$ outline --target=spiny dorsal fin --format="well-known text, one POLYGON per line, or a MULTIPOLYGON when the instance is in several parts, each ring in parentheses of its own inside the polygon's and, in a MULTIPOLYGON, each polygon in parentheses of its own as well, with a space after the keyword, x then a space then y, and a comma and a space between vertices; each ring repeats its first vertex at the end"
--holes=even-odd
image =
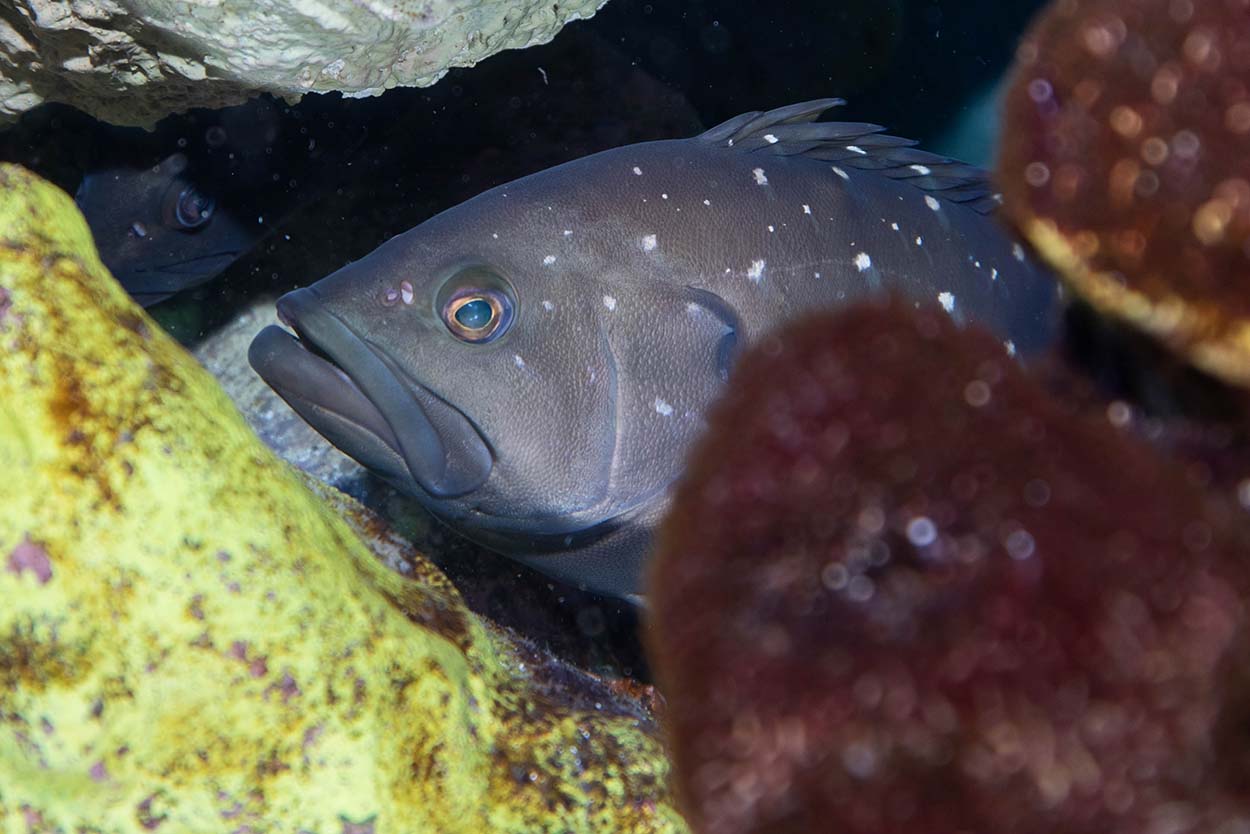
POLYGON ((828 98, 799 103, 764 112, 757 111, 743 114, 714 127, 697 137, 701 141, 723 145, 745 153, 760 152, 786 156, 801 155, 851 168, 874 171, 880 175, 899 180, 953 203, 957 203, 983 214, 994 213, 1000 201, 985 171, 958 161, 915 148, 916 141, 883 134, 884 127, 870 123, 818 122, 814 120, 831 108, 846 104, 842 98, 828 98))

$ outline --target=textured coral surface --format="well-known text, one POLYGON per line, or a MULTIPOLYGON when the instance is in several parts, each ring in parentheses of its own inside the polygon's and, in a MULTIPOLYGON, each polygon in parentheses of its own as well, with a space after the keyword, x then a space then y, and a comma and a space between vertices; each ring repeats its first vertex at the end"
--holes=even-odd
POLYGON ((12 8, 0 14, 0 119, 11 118, 44 101, 65 101, 102 120, 120 124, 148 126, 167 114, 195 107, 226 106, 263 91, 295 99, 307 92, 339 91, 366 96, 397 86, 429 86, 453 66, 470 66, 500 51, 549 41, 567 21, 590 17, 606 0, 339 0, 5 0, 12 8))
POLYGON ((133 305, 102 268, 69 197, 14 166, 0 166, 0 526, 0 831, 77 831, 538 832, 681 832, 685 828, 666 795, 667 764, 646 715, 603 687, 580 686, 469 613, 452 587, 427 561, 408 553, 408 577, 384 566, 353 531, 368 532, 364 515, 343 520, 255 438, 208 374, 133 305))
POLYGON ((1104 417, 1082 417, 1047 397, 987 333, 957 330, 945 314, 896 305, 868 305, 798 323, 742 359, 679 488, 650 577, 652 661, 667 700, 678 787, 694 829, 710 834, 835 831, 850 834, 937 832, 1229 832, 1250 826, 1246 754, 1250 733, 1245 598, 1250 585, 1242 511, 1188 483, 1183 470, 1104 417))
POLYGON ((1199 367, 1233 381, 1250 384, 1250 171, 1250 0, 1056 0, 1022 42, 1008 90, 998 172, 1008 215, 1081 294, 1103 311, 1122 317, 1188 354, 1199 367))

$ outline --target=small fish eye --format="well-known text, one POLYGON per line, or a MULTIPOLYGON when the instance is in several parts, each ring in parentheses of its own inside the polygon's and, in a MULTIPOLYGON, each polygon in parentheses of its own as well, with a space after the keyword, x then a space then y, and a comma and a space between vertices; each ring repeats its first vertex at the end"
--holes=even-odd
POLYGON ((512 315, 511 302, 504 294, 493 290, 470 290, 458 294, 446 303, 443 313, 444 322, 453 335, 462 340, 473 343, 483 343, 494 339, 506 331, 512 315))
POLYGON ((202 194, 193 187, 189 186, 179 193, 175 208, 175 218, 182 227, 190 229, 200 227, 210 221, 215 207, 215 202, 212 198, 202 194))

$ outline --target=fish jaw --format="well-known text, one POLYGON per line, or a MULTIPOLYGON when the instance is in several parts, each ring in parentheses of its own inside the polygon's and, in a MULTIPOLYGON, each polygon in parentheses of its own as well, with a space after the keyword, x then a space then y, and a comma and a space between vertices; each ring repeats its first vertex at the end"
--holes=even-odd
POLYGON ((338 448, 419 499, 446 500, 463 496, 483 486, 491 475, 494 461, 490 445, 466 416, 413 381, 380 350, 361 339, 334 314, 326 310, 314 290, 306 288, 284 295, 278 302, 279 318, 297 334, 272 325, 260 331, 249 349, 249 361, 255 371, 314 428, 338 448))

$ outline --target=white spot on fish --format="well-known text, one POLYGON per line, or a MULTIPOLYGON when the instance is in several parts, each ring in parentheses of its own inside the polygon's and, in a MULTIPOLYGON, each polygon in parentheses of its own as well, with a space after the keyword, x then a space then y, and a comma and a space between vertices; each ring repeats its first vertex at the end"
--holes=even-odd
POLYGON ((634 166, 632 170, 635 175, 641 176, 643 172, 640 167, 634 166))
POLYGON ((525 363, 522 357, 518 354, 514 354, 514 363, 517 368, 521 369, 525 368, 525 363))
POLYGON ((666 200, 669 199, 669 195, 666 193, 662 193, 662 199, 666 200))
POLYGON ((955 297, 949 292, 944 291, 938 294, 938 301, 947 313, 952 313, 955 306, 955 297))
POLYGON ((809 204, 803 204, 802 207, 804 214, 810 215, 812 214, 811 209, 809 204))
POLYGON ((892 222, 891 225, 892 230, 897 231, 901 230, 900 229, 900 225, 896 222, 892 222))
POLYGON ((1023 262, 1025 258, 1023 247, 1018 243, 1014 243, 1012 249, 1013 256, 1019 261, 1023 262))
POLYGON ((644 251, 653 251, 657 245, 657 236, 654 234, 643 236, 642 241, 642 247, 644 251))
POLYGON ((603 300, 604 306, 610 311, 614 311, 618 301, 613 297, 609 295, 604 295, 603 300))
POLYGON ((570 236, 573 234, 572 230, 567 230, 567 229, 562 232, 563 236, 570 236))
POLYGON ((555 305, 551 301, 547 300, 543 300, 542 305, 545 310, 549 312, 554 311, 555 305))
POLYGON ((701 312, 701 308, 697 303, 693 302, 688 302, 686 306, 687 312, 692 315, 697 315, 701 312))
POLYGON ((920 235, 915 238, 915 244, 918 246, 923 246, 923 239, 920 235))
POLYGON ((756 183, 759 185, 766 185, 768 182, 767 176, 762 168, 754 168, 752 172, 756 183))
POLYGON ((981 267, 981 263, 979 260, 975 260, 974 263, 974 267, 978 269, 982 268, 981 267))
POLYGON ((928 175, 931 173, 931 169, 929 167, 919 164, 914 164, 909 166, 910 169, 921 175, 928 175))
POLYGON ((1015 356, 1017 351, 1016 347, 1013 341, 1009 339, 1004 342, 1004 346, 1008 356, 1015 356))
POLYGON ((925 195, 924 199, 926 204, 931 210, 936 211, 940 210, 940 204, 938 200, 931 195, 925 195))
POLYGON ((709 199, 705 199, 702 201, 705 206, 710 206, 710 201, 709 199))
POLYGON ((498 233, 492 233, 492 239, 496 239, 496 241, 499 237, 498 233))
POLYGON ((871 267, 871 258, 867 252, 859 252, 854 259, 854 263, 858 270, 858 271, 863 272, 867 270, 871 267))
POLYGON ((821 273, 819 272, 814 272, 814 277, 818 279, 822 277, 821 273))
POLYGON ((673 407, 663 399, 657 397, 655 400, 654 405, 656 412, 663 416, 671 416, 673 412, 673 407))
POLYGON ((866 151, 860 147, 856 145, 847 145, 846 149, 854 153, 862 155, 867 155, 866 151))
POLYGON ((400 283, 400 297, 405 305, 412 305, 414 298, 414 289, 412 284, 409 281, 405 280, 400 283))
POLYGON ((770 224, 767 228, 770 233, 772 233, 776 230, 774 226, 770 224))
POLYGON ((763 259, 753 261, 746 275, 754 282, 759 283, 762 279, 763 273, 766 263, 763 259))
POLYGON ((556 260, 556 255, 548 255, 544 257, 543 262, 544 265, 549 265, 553 264, 556 260))
POLYGON ((778 138, 772 134, 765 134, 764 138, 767 142, 771 144, 775 144, 778 142, 778 138))
POLYGON ((997 268, 991 268, 991 277, 995 282, 998 278, 998 272, 997 268))
POLYGON ((831 166, 832 170, 840 177, 846 180, 849 180, 849 176, 846 171, 839 167, 835 165, 836 166, 831 166))

